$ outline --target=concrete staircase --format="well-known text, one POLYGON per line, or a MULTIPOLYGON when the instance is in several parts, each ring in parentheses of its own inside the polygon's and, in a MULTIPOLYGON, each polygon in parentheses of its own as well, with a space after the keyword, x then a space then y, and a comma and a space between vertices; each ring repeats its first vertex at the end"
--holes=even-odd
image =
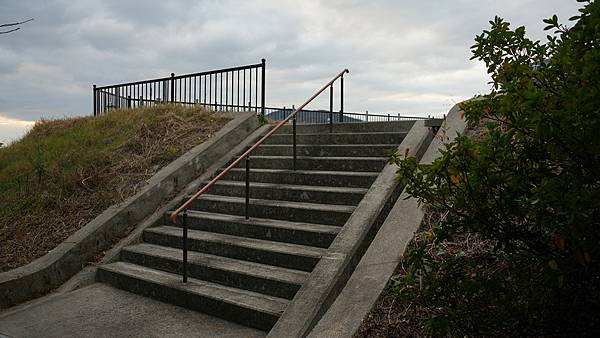
POLYGON ((98 280, 132 292, 203 312, 266 331, 270 330, 298 291, 387 162, 386 150, 395 149, 412 126, 414 121, 336 124, 332 134, 328 132, 328 125, 298 125, 297 170, 292 170, 292 138, 290 126, 286 126, 256 150, 251 158, 251 183, 250 220, 244 218, 245 168, 235 168, 205 195, 195 201, 188 213, 189 283, 182 283, 182 228, 167 221, 169 214, 165 215, 162 225, 145 229, 142 238, 143 242, 127 247, 121 252, 120 261, 99 267, 97 276, 98 280))

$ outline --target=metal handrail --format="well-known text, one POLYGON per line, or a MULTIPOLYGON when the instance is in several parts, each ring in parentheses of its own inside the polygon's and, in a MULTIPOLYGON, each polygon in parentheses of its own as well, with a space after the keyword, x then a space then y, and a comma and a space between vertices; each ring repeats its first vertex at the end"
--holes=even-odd
POLYGON ((337 75, 301 105, 297 108, 288 117, 281 121, 258 141, 241 155, 226 168, 222 171, 201 189, 197 192, 171 214, 170 218, 173 223, 176 223, 177 217, 180 213, 187 209, 193 202, 195 200, 213 186, 214 184, 246 158, 259 146, 274 133, 291 119, 306 106, 325 90, 331 86, 338 78, 343 77, 344 74, 349 73, 349 69, 345 69, 337 75))

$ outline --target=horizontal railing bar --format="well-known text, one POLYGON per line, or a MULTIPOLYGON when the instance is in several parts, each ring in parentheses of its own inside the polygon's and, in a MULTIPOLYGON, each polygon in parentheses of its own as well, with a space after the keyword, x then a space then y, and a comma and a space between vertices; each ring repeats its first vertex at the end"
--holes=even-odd
POLYGON ((235 160, 201 189, 192 196, 176 210, 171 214, 170 218, 173 223, 176 223, 177 217, 181 212, 185 210, 200 196, 209 189, 232 169, 248 156, 259 146, 274 133, 284 125, 299 112, 339 78, 343 76, 344 74, 349 72, 348 69, 345 69, 326 84, 301 105, 292 113, 286 118, 280 122, 258 141, 235 160))
POLYGON ((226 72, 238 71, 250 69, 258 68, 262 67, 262 63, 257 63, 259 64, 254 64, 243 66, 234 67, 221 69, 202 72, 196 73, 185 74, 172 77, 171 76, 146 80, 116 84, 111 85, 99 86, 96 87, 97 90, 104 89, 108 89, 126 86, 145 84, 156 82, 169 81, 167 80, 175 79, 175 80, 189 77, 198 76, 211 75, 226 72))

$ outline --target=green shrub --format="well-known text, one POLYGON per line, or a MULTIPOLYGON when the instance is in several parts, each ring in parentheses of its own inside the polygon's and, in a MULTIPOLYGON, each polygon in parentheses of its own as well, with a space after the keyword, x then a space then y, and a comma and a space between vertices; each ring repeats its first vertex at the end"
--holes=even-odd
POLYGON ((478 137, 460 136, 446 147, 439 159, 429 166, 420 166, 414 158, 400 159, 397 155, 393 160, 399 165, 398 178, 406 183, 409 193, 444 217, 427 231, 417 236, 406 255, 411 273, 397 283, 398 297, 417 297, 430 311, 428 326, 433 334, 468 335, 573 335, 599 331, 600 295, 600 80, 600 7, 597 3, 585 1, 571 28, 560 24, 556 15, 544 21, 551 32, 546 43, 527 39, 524 26, 511 30, 509 23, 498 17, 491 21, 491 28, 475 38, 472 57, 484 62, 492 79, 491 93, 465 103, 463 109, 469 125, 484 129, 478 137), (479 250, 469 250, 468 238, 480 244, 479 250), (418 277, 424 286, 417 290, 409 287, 418 277), (457 242, 460 249, 447 250, 457 242))

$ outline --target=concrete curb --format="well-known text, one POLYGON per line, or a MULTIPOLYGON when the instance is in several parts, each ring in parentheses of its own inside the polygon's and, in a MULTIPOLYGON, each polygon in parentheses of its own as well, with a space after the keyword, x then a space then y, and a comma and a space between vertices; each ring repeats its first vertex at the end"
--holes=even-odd
POLYGON ((90 259, 109 245, 129 227, 138 223, 154 213, 161 205, 173 198, 173 194, 180 190, 209 168, 218 160, 259 127, 258 121, 253 113, 243 113, 228 123, 211 138, 205 142, 195 147, 162 169, 149 180, 147 185, 138 193, 122 203, 110 207, 47 254, 24 266, 0 274, 0 308, 7 307, 45 293, 63 283, 82 269, 90 259))
MULTIPOLYGON (((420 225, 424 215, 416 200, 403 192, 393 207, 379 231, 344 288, 333 304, 321 319, 308 336, 313 338, 320 337, 353 337, 384 289, 402 258, 404 251, 420 225)), ((449 112, 447 117, 434 139, 421 159, 420 164, 429 164, 439 156, 442 145, 455 139, 458 133, 463 133, 466 127, 466 123, 463 117, 458 103, 449 112)))
MULTIPOLYGON (((296 295, 291 303, 270 332, 268 337, 305 337, 337 297, 377 231, 400 193, 402 188, 394 178, 396 170, 394 166, 388 164, 383 169, 365 196, 343 227, 341 231, 312 272, 308 280, 296 295)), ((430 130, 424 125, 424 121, 416 121, 398 148, 403 155, 406 151, 420 159, 433 136, 430 130)))

